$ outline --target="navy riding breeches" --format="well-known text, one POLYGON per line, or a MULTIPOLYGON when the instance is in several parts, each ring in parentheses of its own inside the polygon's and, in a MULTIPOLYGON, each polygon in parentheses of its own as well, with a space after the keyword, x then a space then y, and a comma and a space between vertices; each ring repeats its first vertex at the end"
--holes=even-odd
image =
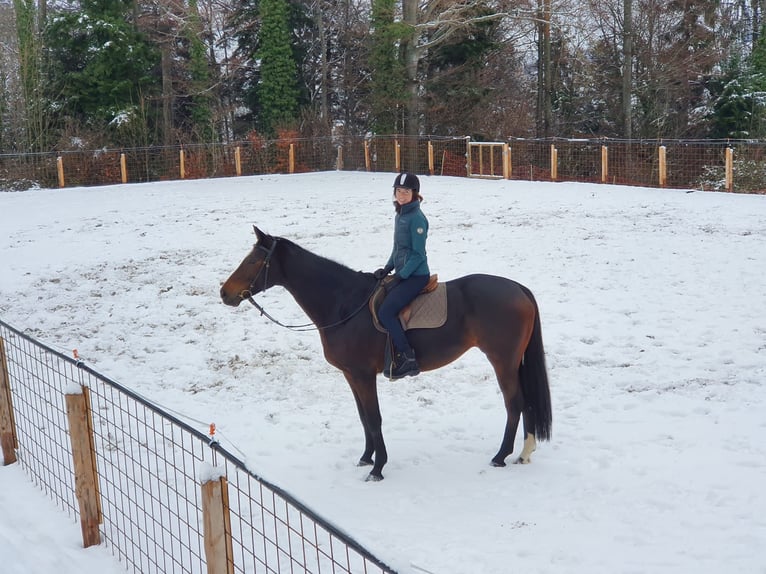
POLYGON ((407 305, 412 302, 428 283, 430 275, 416 275, 403 280, 390 291, 379 308, 378 315, 380 322, 389 333, 397 351, 402 352, 408 349, 410 345, 398 318, 399 312, 407 305))

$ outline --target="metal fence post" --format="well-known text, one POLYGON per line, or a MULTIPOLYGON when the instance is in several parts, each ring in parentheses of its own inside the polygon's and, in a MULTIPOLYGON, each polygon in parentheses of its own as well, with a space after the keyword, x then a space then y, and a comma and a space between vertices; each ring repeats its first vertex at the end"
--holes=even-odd
POLYGON ((83 386, 80 392, 67 392, 66 397, 67 418, 69 422, 75 477, 75 492, 79 506, 83 543, 85 547, 100 544, 99 525, 101 521, 101 510, 95 452, 95 445, 88 389, 83 386))
POLYGON ((13 409, 12 399, 4 340, 0 336, 0 442, 2 446, 4 465, 12 464, 16 462, 16 451, 18 444, 13 409))

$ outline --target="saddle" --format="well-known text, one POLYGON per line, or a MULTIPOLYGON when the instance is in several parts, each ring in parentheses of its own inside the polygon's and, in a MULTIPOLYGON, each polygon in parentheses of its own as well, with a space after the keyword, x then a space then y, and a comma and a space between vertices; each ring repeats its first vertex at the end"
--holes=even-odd
MULTIPOLYGON (((404 330, 419 328, 440 328, 447 320, 447 307, 446 284, 438 282, 438 275, 431 275, 429 281, 417 297, 399 313, 399 319, 404 330)), ((378 319, 378 310, 386 295, 386 286, 392 280, 392 276, 387 276, 369 300, 369 306, 376 329, 381 332, 387 333, 386 329, 381 325, 378 319)))

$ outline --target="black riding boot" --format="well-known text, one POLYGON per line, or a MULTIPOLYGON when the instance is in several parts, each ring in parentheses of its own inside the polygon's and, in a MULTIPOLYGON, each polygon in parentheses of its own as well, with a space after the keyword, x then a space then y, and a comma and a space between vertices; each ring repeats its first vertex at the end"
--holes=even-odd
POLYGON ((388 377, 392 380, 400 379, 407 376, 413 376, 419 374, 420 370, 415 355, 414 351, 411 347, 403 352, 398 351, 396 352, 392 362, 390 376, 388 377))

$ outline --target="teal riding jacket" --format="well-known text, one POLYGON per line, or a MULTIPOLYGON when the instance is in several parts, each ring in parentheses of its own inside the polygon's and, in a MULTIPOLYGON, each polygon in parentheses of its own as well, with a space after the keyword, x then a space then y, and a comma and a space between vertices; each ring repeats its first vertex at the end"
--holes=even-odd
POLYGON ((420 201, 416 200, 402 206, 395 218, 394 243, 393 249, 385 268, 388 272, 393 269, 403 280, 411 276, 430 275, 430 271, 427 263, 426 242, 429 224, 427 219, 420 209, 420 201))

